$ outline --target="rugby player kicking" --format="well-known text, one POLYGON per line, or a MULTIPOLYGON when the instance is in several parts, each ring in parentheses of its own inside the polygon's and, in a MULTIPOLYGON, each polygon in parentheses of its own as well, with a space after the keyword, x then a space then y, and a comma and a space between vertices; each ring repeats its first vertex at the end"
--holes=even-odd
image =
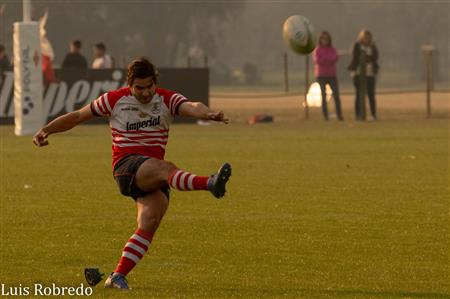
POLYGON ((170 188, 184 191, 193 190, 208 190, 217 198, 223 197, 226 191, 225 186, 231 174, 231 166, 227 163, 223 164, 217 172, 210 176, 198 176, 178 168, 172 163, 164 160, 165 148, 168 141, 169 125, 175 115, 188 116, 203 120, 210 120, 228 123, 222 111, 218 112, 212 111, 202 103, 189 101, 181 94, 157 87, 157 72, 155 66, 147 59, 141 58, 133 61, 128 67, 127 87, 106 93, 79 110, 60 116, 39 130, 32 139, 37 146, 48 146, 48 135, 69 130, 81 123, 96 117, 108 117, 112 135, 112 154, 113 174, 121 193, 134 199, 137 207, 137 229, 125 245, 122 255, 115 270, 106 280, 105 287, 110 288, 129 289, 126 277, 148 250, 154 235, 168 207, 170 188))

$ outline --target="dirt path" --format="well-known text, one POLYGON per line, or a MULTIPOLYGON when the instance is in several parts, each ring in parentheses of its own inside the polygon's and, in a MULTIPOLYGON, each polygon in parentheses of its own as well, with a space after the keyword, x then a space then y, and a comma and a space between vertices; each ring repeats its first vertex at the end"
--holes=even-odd
MULTIPOLYGON (((245 122, 247 118, 254 114, 269 114, 274 115, 276 121, 295 121, 304 118, 304 110, 302 106, 303 96, 299 95, 286 96, 282 95, 276 95, 268 96, 236 95, 230 94, 230 95, 211 96, 211 107, 225 111, 234 121, 245 122)), ((394 93, 390 94, 381 94, 377 96, 378 113, 380 119, 407 119, 422 118, 426 116, 426 98, 424 93, 394 93)), ((432 116, 440 118, 449 118, 450 93, 442 92, 437 92, 432 94, 432 116)), ((343 109, 344 117, 349 120, 354 119, 354 96, 350 95, 345 95, 341 97, 343 109)), ((321 107, 314 107, 310 109, 310 119, 321 119, 321 107)), ((334 103, 329 104, 329 110, 332 115, 334 114, 334 103)))

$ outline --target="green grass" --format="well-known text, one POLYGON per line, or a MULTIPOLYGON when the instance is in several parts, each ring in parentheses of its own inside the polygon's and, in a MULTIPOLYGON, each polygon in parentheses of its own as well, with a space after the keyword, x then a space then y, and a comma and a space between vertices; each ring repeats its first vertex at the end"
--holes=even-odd
MULTIPOLYGON (((168 298, 179 297, 234 298, 450 298, 449 259, 449 128, 447 119, 411 121, 382 121, 375 123, 299 122, 295 124, 280 124, 249 126, 237 124, 202 127, 191 125, 173 125, 166 158, 179 166, 198 174, 209 174, 223 161, 228 161, 234 166, 227 196, 222 200, 215 200, 208 193, 172 191, 170 206, 148 254, 128 277, 133 292, 125 293, 95 287, 94 298, 168 298)), ((134 230, 135 212, 133 201, 120 195, 112 178, 110 160, 110 139, 107 126, 82 126, 68 133, 52 136, 48 148, 35 148, 28 137, 14 137, 12 127, 2 126, 1 131, 0 282, 9 286, 56 283, 60 285, 78 285, 84 281, 82 271, 85 266, 98 266, 105 272, 112 271, 125 243, 134 230)))

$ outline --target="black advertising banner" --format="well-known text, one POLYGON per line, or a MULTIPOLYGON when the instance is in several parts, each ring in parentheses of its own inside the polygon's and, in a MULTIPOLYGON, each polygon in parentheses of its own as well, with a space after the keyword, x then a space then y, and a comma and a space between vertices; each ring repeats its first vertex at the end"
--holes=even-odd
MULTIPOLYGON (((47 119, 50 120, 60 115, 80 108, 89 103, 105 92, 117 89, 127 85, 126 80, 126 69, 93 70, 55 70, 58 80, 46 87, 44 91, 43 102, 44 111, 47 115, 47 119)), ((159 73, 158 86, 181 93, 189 99, 195 101, 199 101, 207 105, 209 104, 209 74, 208 69, 204 68, 160 68, 159 73)), ((14 76, 13 72, 4 72, 0 84, 0 124, 14 124, 14 76)), ((184 118, 178 117, 175 122, 194 122, 194 119, 184 118)), ((106 122, 106 119, 99 119, 98 121, 106 122)))

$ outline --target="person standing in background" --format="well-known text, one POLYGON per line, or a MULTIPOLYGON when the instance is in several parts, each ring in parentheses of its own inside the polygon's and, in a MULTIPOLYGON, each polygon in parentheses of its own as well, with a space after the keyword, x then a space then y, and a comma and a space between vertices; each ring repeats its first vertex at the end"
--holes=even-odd
POLYGON ((332 91, 336 110, 337 118, 342 121, 343 120, 337 79, 336 72, 336 64, 339 58, 337 51, 333 46, 331 36, 328 31, 323 31, 320 36, 318 45, 313 54, 314 69, 317 82, 319 83, 321 89, 322 101, 322 110, 325 120, 328 120, 328 110, 326 98, 326 85, 328 84, 332 91))
POLYGON ((379 70, 378 59, 379 55, 378 50, 373 41, 371 32, 366 29, 362 29, 358 36, 357 42, 354 44, 352 52, 352 59, 348 68, 351 73, 356 92, 355 106, 356 120, 363 120, 363 116, 361 113, 362 109, 361 105, 363 105, 362 97, 364 96, 361 83, 362 77, 362 70, 365 69, 366 88, 369 101, 371 116, 370 120, 376 120, 377 118, 375 94, 375 86, 376 76, 379 70), (361 65, 361 57, 364 57, 365 65, 361 65))
POLYGON ((5 49, 4 45, 0 44, 0 74, 11 69, 11 64, 7 55, 5 49))
POLYGON ((12 67, 8 57, 5 51, 5 49, 4 45, 0 44, 0 84, 2 84, 2 82, 4 79, 3 73, 12 69, 12 67))
POLYGON ((61 69, 61 78, 70 86, 75 82, 81 79, 85 79, 87 77, 88 63, 85 57, 81 54, 81 50, 82 44, 80 40, 73 40, 70 45, 70 51, 66 55, 63 61, 61 69))
POLYGON ((81 69, 86 69, 88 68, 88 64, 86 59, 81 53, 81 49, 82 45, 81 41, 77 40, 75 40, 71 42, 70 46, 70 50, 68 54, 66 55, 62 64, 62 68, 65 69, 74 69, 72 68, 81 69))
POLYGON ((40 43, 41 49, 42 69, 44 84, 45 89, 53 82, 57 81, 55 72, 53 67, 53 63, 55 56, 53 47, 50 41, 47 36, 46 24, 48 20, 49 14, 47 8, 45 13, 39 20, 40 43))
POLYGON ((106 54, 106 48, 104 44, 103 43, 99 43, 95 45, 94 52, 94 56, 95 58, 93 62, 92 67, 94 69, 109 69, 113 67, 113 62, 111 56, 108 54, 106 54))

